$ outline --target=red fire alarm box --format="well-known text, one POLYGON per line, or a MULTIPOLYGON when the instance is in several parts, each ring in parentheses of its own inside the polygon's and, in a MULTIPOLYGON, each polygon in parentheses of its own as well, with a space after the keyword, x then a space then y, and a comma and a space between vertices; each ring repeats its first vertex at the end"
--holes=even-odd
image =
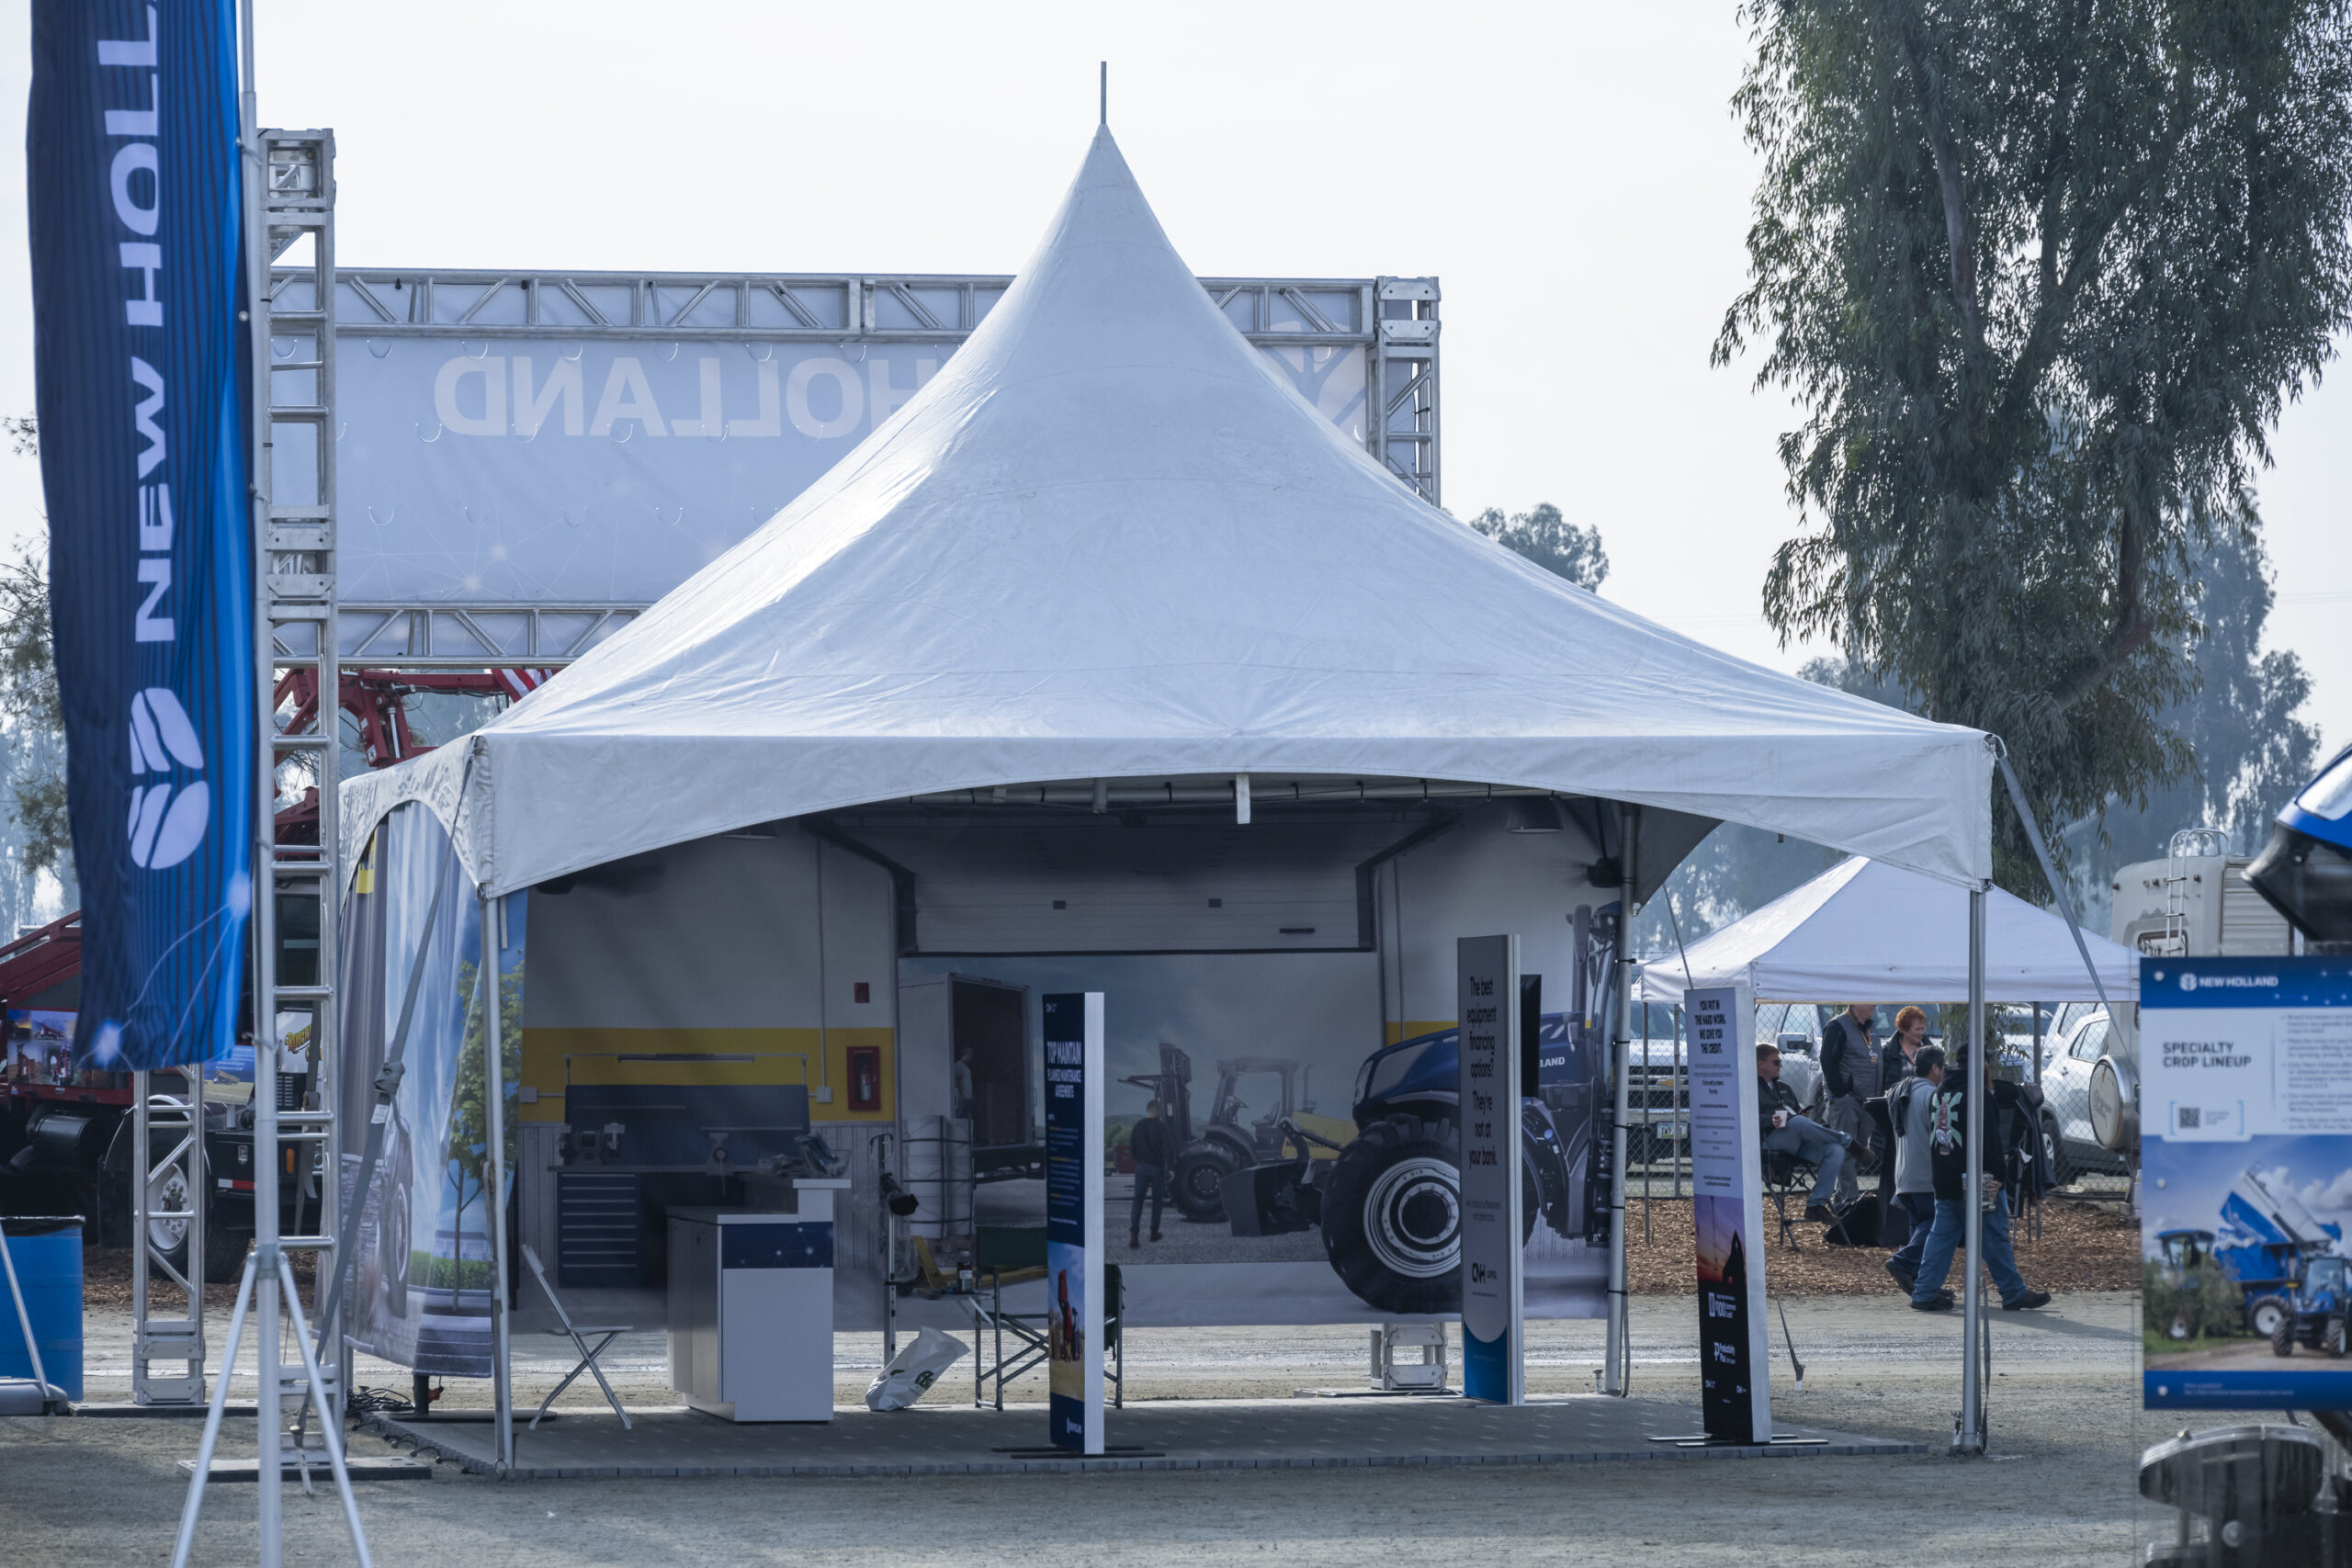
POLYGON ((849 1086, 849 1107, 852 1111, 872 1112, 881 1111, 881 1051, 876 1046, 854 1046, 846 1052, 849 1086))

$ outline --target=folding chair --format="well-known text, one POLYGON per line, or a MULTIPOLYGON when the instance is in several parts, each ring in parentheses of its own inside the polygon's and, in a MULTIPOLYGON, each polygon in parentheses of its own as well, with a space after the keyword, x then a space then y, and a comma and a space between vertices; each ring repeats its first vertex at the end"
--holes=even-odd
POLYGON ((553 1403, 584 1371, 592 1374, 626 1428, 633 1430, 633 1422, 600 1368, 596 1358, 620 1335, 632 1331, 634 1325, 576 1326, 554 1292, 534 1248, 526 1243, 521 1249, 521 1254, 558 1315, 561 1327, 544 1331, 554 1337, 569 1337, 580 1353, 580 1361, 545 1398, 527 1427, 534 1431, 553 1403), (586 1340, 587 1336, 601 1336, 592 1347, 586 1340))
POLYGON ((1002 1303, 1003 1287, 1046 1277, 1045 1227, 980 1226, 975 1235, 975 1271, 982 1289, 966 1299, 976 1321, 974 1407, 983 1404, 992 1382, 994 1408, 1002 1410, 1004 1384, 1049 1359, 1048 1312, 1022 1313, 1007 1311, 1002 1303), (1009 1356, 1004 1341, 1008 1334, 1014 1340, 1009 1356))
POLYGON ((1803 1161, 1794 1153, 1767 1148, 1762 1151, 1763 1190, 1774 1204, 1781 1241, 1792 1251, 1803 1250, 1796 1235, 1795 1224, 1787 1213, 1791 1199, 1809 1194, 1819 1167, 1803 1161))

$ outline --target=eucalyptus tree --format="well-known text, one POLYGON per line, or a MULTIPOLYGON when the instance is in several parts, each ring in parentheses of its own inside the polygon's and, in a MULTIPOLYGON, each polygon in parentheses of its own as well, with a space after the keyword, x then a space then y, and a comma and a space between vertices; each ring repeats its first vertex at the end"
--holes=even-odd
MULTIPOLYGON (((2193 693, 2199 563, 2218 543, 2256 534, 2252 486, 2283 402, 2316 381, 2352 306, 2352 36, 2342 0, 1755 0, 1755 55, 1734 105, 1764 164, 1747 243, 1751 275, 1713 345, 1718 364, 1757 346, 1758 386, 1786 389, 1802 418, 1780 443, 1791 498, 1809 529, 1780 547, 1763 589, 1765 612, 1784 638, 1824 637, 1871 675, 1916 694, 1920 712, 2000 734, 2044 819, 2071 820, 2185 775, 2193 757, 2163 716, 2193 693)), ((2021 890, 2037 886, 2016 822, 2001 814, 1997 874, 2021 890)))

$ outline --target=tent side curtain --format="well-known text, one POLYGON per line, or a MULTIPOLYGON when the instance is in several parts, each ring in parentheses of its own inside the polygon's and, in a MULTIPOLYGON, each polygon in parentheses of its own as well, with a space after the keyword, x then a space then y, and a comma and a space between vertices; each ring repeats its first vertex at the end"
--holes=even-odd
MULTIPOLYGON (((387 814, 345 893, 341 931, 341 1110, 346 1127, 368 1130, 376 1109, 375 1079, 397 1040, 405 1070, 384 1121, 381 1155, 366 1197, 347 1292, 355 1348, 424 1373, 488 1377, 492 1362, 492 1202, 505 1202, 514 1173, 526 895, 515 894, 490 902, 486 945, 484 909, 444 826, 422 803, 407 803, 387 814), (494 952, 503 1054, 504 1189, 490 1195, 483 953, 494 952), (400 1017, 414 975, 414 1001, 403 1038, 400 1017)), ((347 1139, 340 1179, 345 1203, 351 1202, 363 1157, 361 1138, 347 1139)))

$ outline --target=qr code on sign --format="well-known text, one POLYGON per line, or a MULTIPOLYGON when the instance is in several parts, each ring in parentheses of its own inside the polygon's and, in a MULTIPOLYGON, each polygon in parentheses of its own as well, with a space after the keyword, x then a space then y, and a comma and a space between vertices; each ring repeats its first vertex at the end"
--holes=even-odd
POLYGON ((2201 1124, 2201 1111, 2199 1108, 2188 1107, 2179 1107, 2177 1111, 2177 1126, 2181 1129, 2199 1129, 2201 1124))

